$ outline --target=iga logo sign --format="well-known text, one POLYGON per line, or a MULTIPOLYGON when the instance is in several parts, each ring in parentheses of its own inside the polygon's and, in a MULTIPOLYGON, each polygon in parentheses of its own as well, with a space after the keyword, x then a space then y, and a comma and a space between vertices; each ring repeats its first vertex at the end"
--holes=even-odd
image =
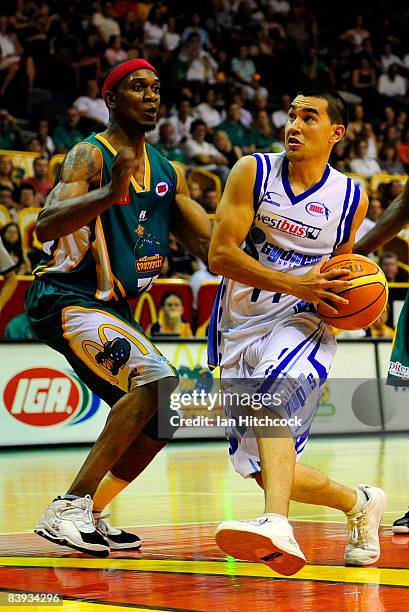
POLYGON ((77 377, 73 372, 66 373, 60 370, 39 367, 27 369, 15 375, 6 385, 3 398, 6 407, 10 415, 24 424, 36 427, 50 426, 64 423, 68 425, 73 425, 87 420, 95 414, 100 404, 100 399, 87 388, 77 377))

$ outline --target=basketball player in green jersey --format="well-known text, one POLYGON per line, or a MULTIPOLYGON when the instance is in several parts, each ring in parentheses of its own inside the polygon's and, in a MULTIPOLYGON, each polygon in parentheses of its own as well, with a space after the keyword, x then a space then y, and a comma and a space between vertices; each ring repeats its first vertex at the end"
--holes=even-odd
POLYGON ((110 549, 139 548, 141 542, 137 536, 112 527, 97 513, 147 466, 166 442, 158 437, 158 394, 167 398, 178 383, 177 371, 150 341, 133 317, 127 300, 150 288, 160 271, 167 250, 169 227, 192 253, 206 261, 210 232, 210 223, 204 210, 189 198, 186 181, 159 152, 145 142, 145 133, 155 127, 160 98, 160 82, 155 68, 143 60, 130 60, 114 68, 104 82, 103 95, 111 116, 106 131, 91 136, 73 148, 65 158, 58 183, 49 196, 36 225, 37 236, 44 244, 45 257, 34 272, 35 278, 27 299, 27 312, 34 331, 39 338, 64 355, 80 378, 112 407, 105 426, 66 495, 55 499, 44 512, 35 532, 51 541, 100 557, 108 556, 110 549))
MULTIPOLYGON (((409 179, 403 191, 388 207, 378 222, 354 247, 354 252, 366 256, 396 236, 409 222, 409 179)), ((387 384, 399 386, 407 386, 409 381, 409 292, 408 292, 401 312, 395 334, 388 375, 387 384)), ((394 522, 392 528, 394 534, 409 534, 409 511, 404 516, 394 522)))

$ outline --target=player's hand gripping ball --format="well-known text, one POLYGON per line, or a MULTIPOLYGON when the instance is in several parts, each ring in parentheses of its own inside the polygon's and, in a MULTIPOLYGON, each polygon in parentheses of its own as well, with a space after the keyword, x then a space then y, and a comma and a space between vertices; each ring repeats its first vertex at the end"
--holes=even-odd
POLYGON ((357 254, 347 254, 336 256, 324 263, 321 272, 331 271, 338 268, 350 270, 350 274, 342 278, 353 282, 353 286, 338 294, 349 300, 349 304, 337 304, 338 315, 333 314, 323 305, 319 304, 317 310, 323 320, 334 327, 345 330, 355 330, 365 328, 372 324, 382 313, 386 308, 388 297, 388 287, 386 278, 382 270, 373 260, 357 254))

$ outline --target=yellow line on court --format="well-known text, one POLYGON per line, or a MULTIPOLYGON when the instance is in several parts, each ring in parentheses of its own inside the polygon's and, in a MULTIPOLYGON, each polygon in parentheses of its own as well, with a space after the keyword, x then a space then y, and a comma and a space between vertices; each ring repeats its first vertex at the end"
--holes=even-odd
MULTIPOLYGON (((58 606, 46 605, 36 605, 30 604, 28 608, 29 612, 122 612, 128 612, 132 609, 141 612, 166 612, 166 609, 160 608, 145 608, 145 607, 132 604, 131 609, 129 606, 113 605, 102 603, 78 601, 63 599, 63 604, 58 606)), ((0 610, 4 607, 0 604, 0 610)), ((8 610, 10 610, 10 606, 6 606, 8 610)))
MULTIPOLYGON (((246 562, 238 562, 232 559, 218 562, 212 561, 196 561, 152 559, 148 560, 63 558, 37 557, 0 557, 0 566, 15 567, 57 568, 87 569, 101 570, 106 569, 129 571, 177 573, 267 578, 283 577, 262 564, 246 562)), ((306 565, 299 573, 288 578, 294 580, 305 580, 400 586, 405 587, 409 586, 409 570, 403 569, 368 567, 364 568, 318 565, 306 565)))

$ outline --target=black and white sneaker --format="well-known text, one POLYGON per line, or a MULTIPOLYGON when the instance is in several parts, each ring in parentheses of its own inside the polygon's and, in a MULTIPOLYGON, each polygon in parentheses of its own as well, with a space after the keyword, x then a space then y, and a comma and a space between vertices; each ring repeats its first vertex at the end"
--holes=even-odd
POLYGON ((393 523, 392 530, 394 534, 408 534, 409 532, 409 510, 404 516, 398 519, 393 523))
POLYGON ((103 516, 99 513, 93 512, 96 530, 108 541, 111 550, 130 549, 139 549, 143 543, 138 536, 112 526, 104 520, 110 516, 110 514, 104 515, 103 516))
POLYGON ((34 532, 52 542, 63 546, 67 546, 84 553, 97 557, 108 557, 110 550, 108 540, 97 530, 92 512, 93 504, 91 497, 87 495, 83 497, 79 497, 71 499, 59 498, 54 499, 43 514, 34 532))

